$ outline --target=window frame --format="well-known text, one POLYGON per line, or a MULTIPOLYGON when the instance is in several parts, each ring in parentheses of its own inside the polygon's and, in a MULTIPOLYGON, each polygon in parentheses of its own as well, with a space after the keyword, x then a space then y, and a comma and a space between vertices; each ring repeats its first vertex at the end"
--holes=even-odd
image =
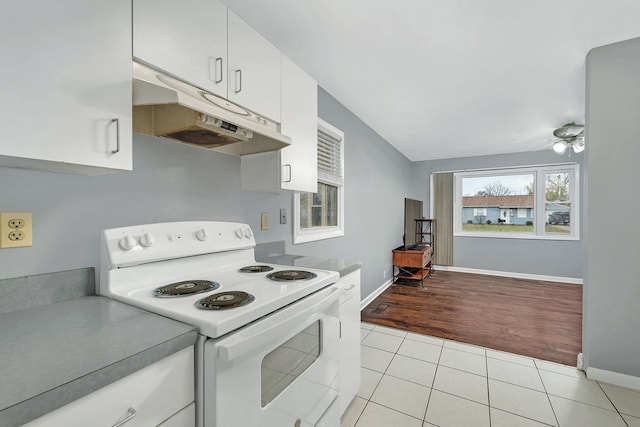
POLYGON ((454 173, 454 227, 453 236, 458 237, 499 238, 545 240, 580 240, 580 173, 579 164, 560 164, 562 165, 531 166, 458 172, 454 173), (506 232, 462 231, 462 182, 463 178, 470 177, 509 175, 516 175, 519 174, 534 174, 534 204, 532 213, 534 217, 533 232, 506 232), (546 175, 550 173, 563 173, 569 173, 569 201, 571 205, 570 216, 570 234, 559 234, 547 233, 545 229, 546 223, 545 207, 546 203, 546 175))
POLYGON ((321 183, 337 187, 337 226, 315 227, 302 229, 300 226, 300 196, 301 192, 295 192, 293 200, 293 244, 298 244, 327 239, 344 236, 344 133, 322 119, 318 118, 318 129, 335 137, 340 139, 340 176, 328 173, 318 170, 318 183, 321 183))

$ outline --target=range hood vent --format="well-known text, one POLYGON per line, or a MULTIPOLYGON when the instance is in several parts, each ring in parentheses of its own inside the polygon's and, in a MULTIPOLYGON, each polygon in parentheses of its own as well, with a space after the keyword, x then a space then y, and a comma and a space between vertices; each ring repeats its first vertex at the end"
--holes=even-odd
POLYGON ((171 139, 188 144, 236 155, 243 155, 278 150, 291 144, 290 138, 280 133, 278 124, 215 95, 145 65, 133 62, 133 120, 134 132, 171 139))

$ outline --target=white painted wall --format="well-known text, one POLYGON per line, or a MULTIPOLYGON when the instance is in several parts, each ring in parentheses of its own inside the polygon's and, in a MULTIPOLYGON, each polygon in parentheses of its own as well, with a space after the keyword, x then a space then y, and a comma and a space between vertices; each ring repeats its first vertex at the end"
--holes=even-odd
MULTIPOLYGON (((587 174, 588 195, 586 214, 586 237, 588 242, 585 261, 586 269, 584 292, 583 347, 586 366, 593 369, 640 377, 640 230, 640 199, 639 195, 640 175, 638 164, 640 157, 640 38, 596 48, 587 56, 587 126, 586 130, 587 152, 587 174)), ((640 386, 640 379, 635 385, 640 386)))

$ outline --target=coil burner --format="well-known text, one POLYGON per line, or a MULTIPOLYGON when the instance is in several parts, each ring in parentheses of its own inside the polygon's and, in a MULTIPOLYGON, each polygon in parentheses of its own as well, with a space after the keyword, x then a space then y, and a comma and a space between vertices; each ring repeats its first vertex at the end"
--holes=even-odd
POLYGON ((283 270, 271 273, 267 275, 268 278, 275 281, 294 281, 307 280, 312 279, 318 276, 314 273, 310 272, 301 270, 283 270))
POLYGON ((196 306, 201 309, 210 310, 224 310, 243 306, 252 302, 255 300, 255 296, 242 291, 227 291, 210 295, 196 302, 196 306))
POLYGON ((191 280, 187 281, 183 281, 174 283, 154 289, 152 292, 153 296, 160 297, 176 297, 192 295, 200 293, 214 290, 220 287, 220 283, 204 280, 191 280))
POLYGON ((253 265, 249 266, 246 266, 239 269, 240 272, 251 273, 256 273, 265 272, 273 270, 273 267, 266 265, 253 265))

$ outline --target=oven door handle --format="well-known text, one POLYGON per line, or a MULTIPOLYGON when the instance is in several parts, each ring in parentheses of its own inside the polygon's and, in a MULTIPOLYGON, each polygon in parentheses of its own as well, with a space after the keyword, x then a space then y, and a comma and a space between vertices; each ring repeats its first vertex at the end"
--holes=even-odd
MULTIPOLYGON (((274 340, 283 336, 282 331, 298 330, 303 322, 307 322, 312 319, 314 314, 321 313, 332 304, 336 303, 339 299, 341 288, 334 286, 329 286, 293 304, 291 308, 276 312, 273 317, 262 320, 259 327, 251 327, 238 332, 216 344, 218 348, 217 357, 222 360, 231 361, 248 354, 253 354, 257 350, 265 346, 272 345, 274 340), (298 308, 296 313, 292 315, 287 312, 294 307, 298 308)), ((339 329, 339 323, 336 318, 335 326, 339 329)), ((340 333, 336 330, 336 336, 340 333)))

